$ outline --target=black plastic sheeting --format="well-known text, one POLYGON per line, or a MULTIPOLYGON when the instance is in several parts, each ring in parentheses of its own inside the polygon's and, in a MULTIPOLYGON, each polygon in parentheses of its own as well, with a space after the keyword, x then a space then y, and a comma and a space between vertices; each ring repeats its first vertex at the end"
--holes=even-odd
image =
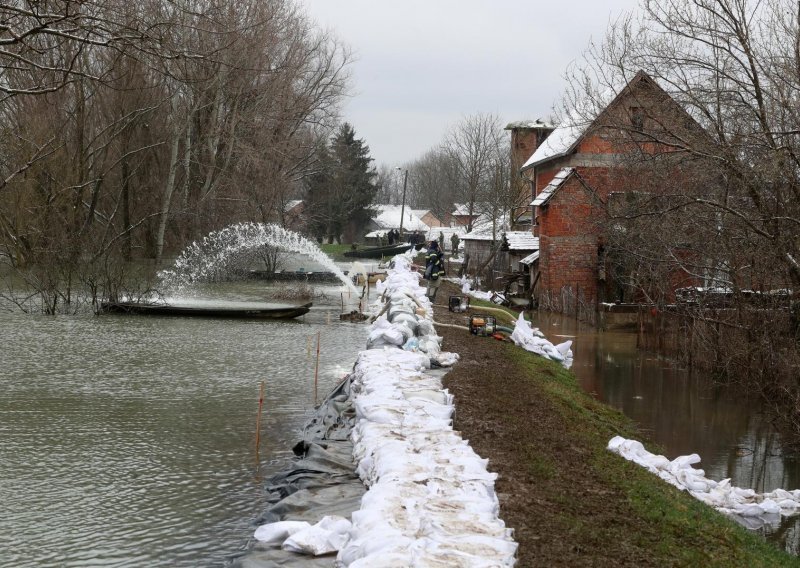
MULTIPOLYGON (((253 529, 262 524, 284 520, 307 521, 313 525, 327 515, 338 515, 349 519, 352 512, 360 509, 361 499, 366 489, 355 472, 356 465, 353 460, 350 433, 355 424, 355 408, 350 396, 350 378, 348 377, 325 398, 303 430, 303 439, 292 448, 298 459, 288 469, 273 476, 266 482, 270 505, 254 522, 253 529)), ((239 568, 306 567, 331 567, 335 561, 335 553, 315 558, 266 546, 251 538, 247 552, 231 561, 228 566, 239 568)))

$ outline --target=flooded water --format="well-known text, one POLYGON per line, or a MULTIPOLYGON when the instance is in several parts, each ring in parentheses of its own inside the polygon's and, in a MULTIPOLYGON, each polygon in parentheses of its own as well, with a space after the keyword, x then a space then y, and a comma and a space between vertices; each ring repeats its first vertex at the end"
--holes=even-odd
MULTIPOLYGON (((705 470, 707 477, 717 480, 731 478, 733 485, 762 492, 780 488, 791 490, 800 488, 800 456, 784 452, 781 441, 757 401, 749 400, 724 388, 713 386, 705 375, 678 367, 670 360, 636 350, 636 334, 609 331, 601 332, 578 323, 573 319, 545 313, 536 315, 535 322, 549 339, 574 338, 574 372, 583 388, 603 402, 618 409, 638 423, 649 438, 663 449, 647 448, 672 458, 696 452, 703 460, 696 466, 705 470)), ((800 552, 800 516, 785 519, 780 525, 761 527, 768 539, 796 555, 800 552)))
MULTIPOLYGON (((323 289, 330 300, 316 300, 311 312, 296 321, 247 321, 171 317, 79 316, 33 316, 0 310, 0 529, 0 566, 30 567, 141 566, 220 566, 246 546, 253 529, 251 522, 264 507, 263 479, 291 459, 291 449, 313 405, 313 381, 317 331, 321 337, 319 388, 320 397, 349 370, 366 341, 366 326, 336 321, 347 292, 334 285, 323 289), (254 458, 255 419, 260 381, 266 384, 260 464, 254 458)), ((667 360, 636 350, 634 334, 595 331, 567 318, 541 315, 537 323, 550 339, 574 336, 575 372, 585 390, 633 418, 668 457, 697 452, 708 476, 760 491, 800 488, 800 459, 783 453, 780 439, 756 404, 711 386, 704 377, 679 369, 667 360)), ((256 282, 211 286, 201 291, 200 298, 238 302, 263 301, 264 283, 256 282)), ((769 538, 796 555, 800 549, 800 524, 796 518, 763 529, 769 538)))
MULTIPOLYGON (((264 506, 263 478, 286 462, 312 405, 317 332, 321 332, 319 392, 322 396, 348 372, 366 341, 366 325, 339 323, 340 287, 331 287, 329 304, 317 300, 311 312, 296 321, 260 321, 132 316, 34 316, 0 311, 0 532, 0 566, 28 567, 145 566, 219 566, 245 546, 252 533, 251 523, 264 506), (260 467, 255 467, 254 444, 259 382, 266 382, 260 467)), ((244 301, 262 300, 263 283, 248 283, 210 288, 207 296, 244 301)))

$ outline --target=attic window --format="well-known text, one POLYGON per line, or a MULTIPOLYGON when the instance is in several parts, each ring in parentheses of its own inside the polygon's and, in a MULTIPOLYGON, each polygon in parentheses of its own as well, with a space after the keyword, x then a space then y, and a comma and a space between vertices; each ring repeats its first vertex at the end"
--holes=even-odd
POLYGON ((630 112, 631 124, 634 129, 640 132, 643 131, 644 125, 644 113, 642 107, 630 107, 630 112))

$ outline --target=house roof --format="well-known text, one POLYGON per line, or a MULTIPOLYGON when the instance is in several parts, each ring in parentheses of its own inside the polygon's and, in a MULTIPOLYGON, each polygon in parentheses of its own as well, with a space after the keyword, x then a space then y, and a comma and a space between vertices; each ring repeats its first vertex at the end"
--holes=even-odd
POLYGON ((553 131, 522 166, 521 170, 525 170, 555 158, 567 155, 575 148, 589 129, 603 112, 614 104, 625 95, 631 92, 631 88, 635 83, 646 81, 657 86, 655 82, 648 74, 640 70, 627 84, 618 89, 610 88, 600 95, 598 101, 587 100, 584 108, 573 108, 566 120, 553 131))
POLYGON ((502 215, 495 219, 490 214, 484 214, 477 217, 472 224, 472 231, 464 235, 464 239, 483 240, 492 240, 493 233, 499 235, 506 231, 510 228, 507 215, 502 215))
MULTIPOLYGON (((497 231, 496 235, 499 240, 504 233, 509 245, 509 250, 515 251, 528 250, 539 250, 539 239, 533 235, 530 231, 497 231)), ((470 240, 477 241, 493 241, 491 231, 485 232, 480 232, 474 231, 461 238, 466 241, 470 240)))
POLYGON ((539 238, 534 236, 531 231, 507 231, 505 234, 509 245, 509 249, 513 251, 526 250, 539 250, 539 238))
MULTIPOLYGON (((456 203, 453 210, 452 215, 457 216, 462 216, 469 215, 469 204, 456 203)), ((474 202, 473 207, 473 211, 472 215, 477 216, 480 208, 478 204, 474 202)))
POLYGON ((540 254, 539 250, 536 250, 536 251, 523 258, 519 260, 519 263, 527 265, 532 265, 539 258, 539 254, 540 254))
POLYGON ((544 206, 559 188, 575 171, 571 166, 566 168, 563 168, 555 175, 553 179, 536 197, 531 204, 533 206, 544 206))
MULTIPOLYGON (((378 212, 371 220, 377 225, 377 230, 399 229, 401 224, 401 214, 402 206, 390 205, 376 205, 372 207, 378 212)), ((418 216, 414 214, 410 208, 406 207, 402 212, 403 216, 402 225, 404 231, 420 231, 427 232, 429 228, 418 216)))
POLYGON ((524 170, 539 164, 548 160, 568 154, 578 143, 587 129, 590 123, 579 119, 576 114, 567 122, 561 125, 554 130, 535 151, 533 154, 523 165, 521 169, 524 170))

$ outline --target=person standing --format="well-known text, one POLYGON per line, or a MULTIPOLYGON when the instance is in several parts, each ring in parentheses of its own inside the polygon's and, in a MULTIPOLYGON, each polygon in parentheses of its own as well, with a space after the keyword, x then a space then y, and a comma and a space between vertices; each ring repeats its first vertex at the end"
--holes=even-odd
POLYGON ((451 236, 450 241, 451 239, 451 249, 453 256, 457 256, 458 252, 458 248, 460 240, 457 234, 454 232, 451 236))
POLYGON ((434 299, 445 273, 443 259, 443 254, 436 240, 431 240, 425 256, 426 264, 424 277, 427 281, 426 295, 432 300, 434 299))

